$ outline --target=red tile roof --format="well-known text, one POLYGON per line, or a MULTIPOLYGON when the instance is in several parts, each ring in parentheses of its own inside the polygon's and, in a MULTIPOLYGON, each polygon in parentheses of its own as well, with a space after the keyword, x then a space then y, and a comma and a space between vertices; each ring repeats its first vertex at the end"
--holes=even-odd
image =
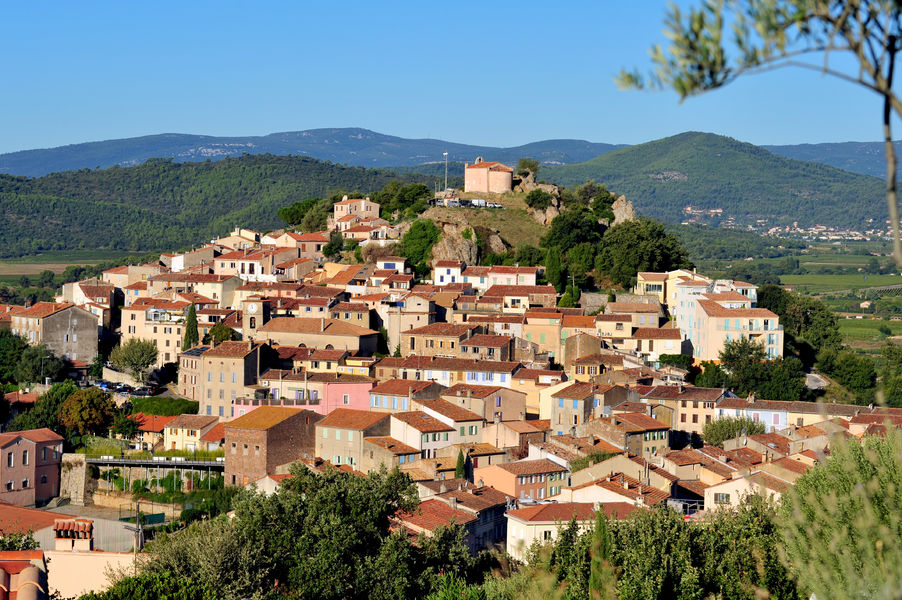
POLYGON ((363 439, 364 442, 369 443, 389 451, 393 454, 398 455, 415 454, 419 455, 420 451, 416 448, 403 443, 389 436, 373 436, 364 438, 363 439))
POLYGON ((456 422, 480 421, 484 420, 483 416, 447 401, 443 399, 431 399, 429 400, 418 400, 417 402, 424 408, 431 410, 456 422))
MULTIPOLYGON (((549 523, 560 522, 566 522, 573 518, 580 522, 594 520, 596 511, 594 503, 585 503, 568 502, 564 503, 541 504, 508 511, 507 514, 524 521, 549 523)), ((601 503, 600 506, 608 517, 614 519, 624 519, 639 508, 626 502, 601 503)))
POLYGON ((384 420, 389 420, 390 413, 372 412, 364 410, 337 408, 331 412, 323 419, 317 423, 317 427, 330 427, 344 429, 364 430, 384 420))
POLYGON ((211 443, 218 443, 223 441, 225 436, 225 423, 219 423, 213 427, 210 431, 201 437, 199 441, 211 443))
POLYGON ((515 475, 530 475, 559 472, 565 472, 567 469, 547 459, 537 459, 535 460, 522 460, 514 462, 497 465, 504 470, 515 475))
POLYGON ((478 347, 484 347, 501 348, 512 343, 512 338, 508 336, 483 334, 477 334, 460 343, 461 346, 478 347))
POLYGON ((391 417, 412 427, 421 433, 433 433, 454 431, 454 428, 424 412, 418 411, 403 412, 395 413, 391 417))
POLYGON ((58 442, 63 440, 62 437, 48 428, 34 429, 0 434, 0 446, 4 446, 14 441, 19 437, 26 439, 35 443, 52 442, 58 442))
POLYGON ((396 515, 398 519, 422 530, 432 531, 441 526, 447 527, 453 524, 463 525, 474 521, 478 518, 469 512, 451 508, 449 504, 436 499, 431 499, 420 503, 419 507, 413 512, 400 512, 396 515))
POLYGON ((507 166, 502 163, 495 161, 490 161, 486 162, 482 162, 476 163, 472 165, 467 166, 468 169, 487 169, 495 171, 509 172, 513 173, 513 168, 507 166))
POLYGON ((149 415, 140 412, 132 414, 129 418, 137 421, 139 425, 139 431, 162 433, 166 425, 176 418, 176 416, 171 416, 149 415))
POLYGON ((428 381, 421 381, 402 379, 392 379, 380 383, 370 390, 370 394, 380 394, 406 396, 419 392, 429 387, 434 382, 428 381))

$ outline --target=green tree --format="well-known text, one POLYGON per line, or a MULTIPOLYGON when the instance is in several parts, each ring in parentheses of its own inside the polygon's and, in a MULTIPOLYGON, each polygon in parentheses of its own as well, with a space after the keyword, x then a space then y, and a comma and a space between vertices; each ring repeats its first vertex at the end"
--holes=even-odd
POLYGON ((462 479, 466 477, 466 460, 462 451, 463 450, 459 450, 455 471, 455 478, 462 479))
POLYGON ((607 230, 604 235, 603 248, 596 263, 598 269, 606 274, 616 283, 624 287, 630 287, 638 271, 654 271, 659 272, 692 267, 685 250, 677 238, 667 232, 661 224, 646 218, 641 218, 621 223, 607 230))
POLYGON ((216 593, 208 586, 193 580, 179 577, 167 572, 150 572, 120 579, 110 588, 102 592, 92 592, 81 596, 79 600, 219 600, 224 597, 216 593))
POLYGON ((527 157, 523 157, 518 160, 516 171, 519 176, 524 177, 531 173, 532 173, 535 178, 538 174, 540 166, 538 161, 527 157))
POLYGON ((59 416, 62 405, 69 396, 79 391, 77 386, 71 379, 52 385, 46 392, 39 397, 31 409, 14 417, 6 429, 12 431, 19 431, 42 428, 46 427, 54 431, 62 431, 59 420, 59 416))
POLYGON ((102 354, 97 354, 92 362, 88 368, 87 372, 88 376, 93 378, 98 379, 102 378, 103 374, 103 369, 105 366, 106 362, 102 354))
POLYGON ((330 235, 330 240, 322 249, 323 255, 328 259, 333 260, 340 255, 341 252, 344 245, 344 239, 341 233, 337 231, 333 231, 330 235))
POLYGON ((92 387, 74 392, 62 404, 59 415, 60 423, 70 431, 83 435, 104 435, 108 432, 113 421, 118 412, 115 403, 111 400, 109 395, 98 388, 92 387))
POLYGON ((577 205, 565 210, 551 221, 551 225, 541 239, 540 246, 547 249, 557 247, 566 255, 571 249, 582 243, 595 244, 600 243, 606 227, 599 224, 590 211, 584 207, 577 205))
POLYGON ((16 380, 20 383, 31 383, 42 382, 48 378, 52 381, 58 381, 63 371, 63 363, 44 345, 28 346, 22 353, 14 373, 16 380))
POLYGON ((560 249, 556 247, 552 247, 547 250, 545 257, 545 277, 549 284, 554 286, 558 292, 562 291, 565 281, 565 274, 561 262, 560 249))
POLYGON ((183 351, 193 347, 197 345, 199 341, 199 337, 198 322, 194 303, 192 303, 189 308, 187 316, 186 315, 184 334, 182 346, 183 351))
POLYGON ((120 435, 125 439, 132 439, 138 434, 140 425, 136 419, 129 417, 126 413, 118 412, 113 420, 111 428, 112 433, 120 435))
POLYGON ((400 244, 401 254, 409 259, 419 274, 428 269, 427 264, 431 256, 432 247, 441 238, 441 231, 430 219, 417 219, 403 236, 400 244))
POLYGON ((692 369, 694 361, 693 356, 686 354, 661 354, 659 357, 659 362, 663 365, 670 365, 688 371, 692 369))
POLYGON ((595 526, 591 541, 591 560, 588 587, 592 600, 617 600, 618 596, 616 591, 617 577, 615 569, 611 563, 613 552, 614 542, 608 521, 603 510, 599 510, 596 515, 595 526))
POLYGON ((782 553, 786 563, 797 578, 801 589, 820 598, 895 598, 902 585, 902 517, 899 508, 902 504, 902 436, 897 428, 888 427, 884 437, 867 437, 862 440, 833 439, 829 459, 816 465, 801 477, 783 496, 778 522, 783 536, 782 553))
POLYGON ((157 347, 152 340, 132 338, 112 350, 110 360, 118 370, 129 373, 137 381, 144 382, 147 369, 156 362, 158 355, 157 347))
POLYGON ((5 383, 16 381, 15 371, 24 351, 28 347, 28 343, 24 337, 13 334, 7 329, 0 329, 0 382, 5 383))
POLYGON ((809 69, 857 84, 881 96, 889 215, 893 230, 893 254, 897 263, 902 267, 902 241, 900 237, 897 199, 896 158, 891 129, 893 115, 902 117, 902 102, 893 90, 895 59, 902 45, 902 4, 894 1, 870 0, 734 0, 725 2, 705 2, 698 8, 691 8, 685 18, 677 6, 671 8, 666 20, 666 33, 672 42, 666 50, 656 45, 651 54, 656 67, 650 76, 644 77, 637 72, 622 72, 617 80, 622 86, 637 88, 648 87, 671 88, 684 98, 718 88, 747 73, 754 73, 790 66, 809 69), (829 60, 838 54, 853 59, 838 66, 829 60), (808 62, 802 59, 813 54, 824 56, 822 61, 808 62), (732 28, 732 39, 724 33, 727 26, 732 28))
POLYGON ((730 378, 728 374, 717 364, 712 361, 703 361, 701 364, 701 372, 696 376, 695 385, 699 387, 716 388, 723 388, 728 387, 730 378))
POLYGON ((218 322, 204 334, 203 341, 204 344, 209 344, 214 343, 218 345, 224 341, 235 341, 240 339, 240 335, 233 329, 221 322, 218 322))
POLYGON ((739 437, 744 431, 746 435, 757 435, 765 432, 765 428, 764 424, 749 417, 724 417, 711 420, 704 425, 702 433, 702 439, 708 444, 722 447, 723 441, 739 437))
POLYGON ((41 287, 46 288, 53 288, 55 280, 55 273, 51 270, 47 269, 42 271, 39 275, 37 284, 41 287))
POLYGON ((280 208, 277 213, 280 219, 284 221, 291 227, 296 227, 302 224, 306 215, 313 207, 322 202, 322 198, 312 198, 301 201, 298 201, 286 207, 280 208))
POLYGON ((553 198, 551 194, 541 189, 536 189, 528 193, 525 198, 525 202, 527 206, 533 209, 543 211, 551 205, 553 198))
POLYGON ((8 533, 0 531, 0 551, 17 551, 34 550, 38 549, 38 543, 35 539, 31 531, 26 533, 10 532, 8 533))
POLYGON ((31 286, 31 282, 30 278, 26 275, 21 275, 18 281, 20 287, 24 289, 25 288, 27 288, 31 286))

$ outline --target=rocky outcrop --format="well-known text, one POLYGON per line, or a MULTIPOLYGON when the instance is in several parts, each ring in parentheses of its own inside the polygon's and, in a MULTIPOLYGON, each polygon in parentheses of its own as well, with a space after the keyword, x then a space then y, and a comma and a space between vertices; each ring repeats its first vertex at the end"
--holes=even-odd
POLYGON ((441 239, 432 247, 432 263, 442 260, 462 261, 469 265, 477 264, 478 250, 474 233, 471 240, 464 238, 464 232, 472 229, 468 226, 445 222, 434 222, 441 230, 441 239))
POLYGON ((502 253, 508 251, 510 247, 501 237, 497 232, 490 232, 487 236, 485 232, 480 232, 480 238, 485 237, 485 247, 488 252, 493 253, 502 253))
POLYGON ((636 220, 637 216, 634 208, 631 202, 626 199, 622 194, 611 206, 614 216, 613 226, 629 221, 636 220))

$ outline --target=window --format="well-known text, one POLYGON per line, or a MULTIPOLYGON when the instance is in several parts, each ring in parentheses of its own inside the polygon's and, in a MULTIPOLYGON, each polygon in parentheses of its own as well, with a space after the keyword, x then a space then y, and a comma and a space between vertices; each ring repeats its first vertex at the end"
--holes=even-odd
POLYGON ((29 459, 28 450, 23 450, 22 457, 22 464, 24 465, 28 465, 29 463, 29 459))
POLYGON ((14 457, 13 452, 8 452, 7 455, 7 466, 11 468, 12 467, 14 467, 14 457))
POLYGON ((327 429, 323 429, 322 436, 324 439, 328 438, 328 431, 327 429))
POLYGON ((8 491, 12 491, 14 488, 14 484, 12 481, 8 481, 6 484, 6 490, 8 491))
POLYGON ((349 403, 349 394, 344 394, 343 397, 343 403, 344 405, 348 405, 349 403))
POLYGON ((714 493, 714 504, 730 504, 730 494, 724 493, 714 493))
POLYGON ((28 480, 27 478, 22 480, 22 487, 23 489, 27 489, 29 486, 29 478, 28 480))
POLYGON ((236 453, 237 444, 234 442, 232 442, 231 445, 231 453, 234 454, 236 453))
POLYGON ((47 461, 48 455, 48 449, 49 448, 45 447, 43 448, 42 449, 42 456, 41 460, 43 461, 47 461))
POLYGON ((681 415, 680 420, 683 424, 684 423, 687 421, 685 412, 682 414, 681 415))
POLYGON ((354 432, 352 431, 347 431, 347 438, 349 442, 353 442, 354 440, 354 432))
POLYGON ((335 432, 336 436, 336 440, 340 441, 341 439, 341 430, 338 430, 338 428, 335 432))
POLYGON ((47 475, 46 474, 42 474, 41 477, 40 483, 42 484, 46 484, 48 481, 47 475))
POLYGON ((693 414, 692 417, 692 423, 698 423, 698 416, 697 414, 693 414))

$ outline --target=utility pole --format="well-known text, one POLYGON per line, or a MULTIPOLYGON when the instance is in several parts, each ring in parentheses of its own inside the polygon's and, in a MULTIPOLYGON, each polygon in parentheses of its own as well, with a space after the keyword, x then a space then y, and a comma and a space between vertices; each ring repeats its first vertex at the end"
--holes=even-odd
POLYGON ((443 154, 445 161, 445 184, 444 189, 447 190, 448 188, 448 152, 444 152, 443 154))

